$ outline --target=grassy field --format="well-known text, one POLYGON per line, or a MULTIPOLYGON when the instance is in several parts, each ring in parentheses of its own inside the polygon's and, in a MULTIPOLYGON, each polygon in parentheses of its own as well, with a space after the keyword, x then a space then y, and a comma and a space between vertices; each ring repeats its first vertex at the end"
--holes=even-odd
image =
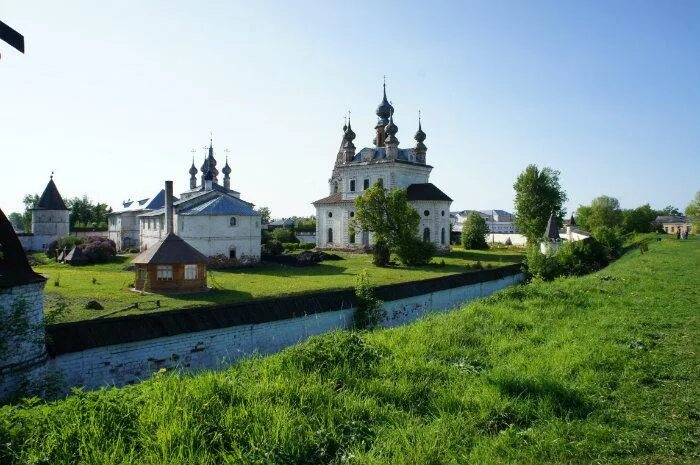
POLYGON ((290 464, 547 464, 697 464, 700 460, 700 362, 698 355, 700 336, 700 239, 654 241, 645 255, 634 249, 606 269, 588 276, 510 288, 451 313, 436 315, 405 327, 368 333, 340 332, 316 338, 271 357, 245 361, 227 370, 194 375, 160 374, 136 386, 76 394, 55 403, 32 402, 0 408, 0 464, 219 464, 223 463, 290 464))
POLYGON ((467 251, 456 247, 447 257, 434 257, 432 265, 412 268, 401 266, 386 268, 377 268, 371 264, 371 255, 361 254, 339 254, 345 259, 337 261, 327 261, 312 267, 292 267, 274 264, 224 271, 213 271, 209 273, 209 286, 215 288, 209 292, 171 296, 166 297, 140 294, 130 291, 134 281, 134 271, 123 271, 133 257, 120 255, 114 263, 75 267, 43 259, 47 263, 34 269, 50 278, 45 287, 47 309, 51 310, 63 305, 68 306, 60 321, 69 321, 147 311, 160 311, 185 307, 246 300, 314 291, 350 288, 354 286, 356 275, 366 268, 370 280, 378 285, 425 279, 468 271, 479 260, 483 266, 498 266, 520 262, 523 253, 517 249, 499 249, 483 251, 467 251), (85 305, 91 299, 99 301, 105 308, 100 311, 84 309, 85 305), (140 308, 121 312, 116 311, 138 302, 140 308), (160 301, 160 307, 156 307, 155 299, 160 301), (446 265, 439 264, 443 259, 446 265))

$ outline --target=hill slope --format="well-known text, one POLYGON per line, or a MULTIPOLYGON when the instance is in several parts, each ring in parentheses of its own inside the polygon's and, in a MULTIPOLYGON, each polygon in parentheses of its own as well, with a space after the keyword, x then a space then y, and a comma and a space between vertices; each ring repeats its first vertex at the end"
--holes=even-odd
POLYGON ((698 463, 700 404, 698 345, 700 338, 700 240, 685 241, 667 240, 652 243, 647 255, 634 250, 606 269, 586 277, 512 288, 452 313, 434 316, 409 326, 370 334, 336 333, 315 339, 271 357, 246 361, 224 371, 188 376, 162 374, 137 386, 74 395, 58 402, 0 408, 0 463, 174 464, 179 463, 412 463, 698 463))

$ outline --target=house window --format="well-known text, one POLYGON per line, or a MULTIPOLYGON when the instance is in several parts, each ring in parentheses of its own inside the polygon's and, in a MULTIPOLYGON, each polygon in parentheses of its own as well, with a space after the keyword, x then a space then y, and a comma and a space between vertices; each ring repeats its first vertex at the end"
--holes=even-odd
POLYGON ((445 217, 443 216, 445 216, 445 212, 443 209, 441 212, 441 216, 445 217))
POLYGON ((424 228, 423 233, 423 241, 428 242, 430 242, 430 229, 428 228, 424 228))
POLYGON ((383 180, 383 178, 379 178, 377 182, 378 182, 379 186, 384 187, 383 180))
POLYGON ((445 228, 442 228, 441 231, 441 244, 445 245, 445 228))
POLYGON ((229 258, 234 259, 236 258, 236 250, 237 249, 233 248, 229 251, 229 258))
POLYGON ((327 233, 327 242, 329 243, 333 243, 333 232, 332 228, 328 228, 327 233))
POLYGON ((363 184, 363 189, 366 190, 369 188, 370 184, 370 180, 368 179, 364 179, 363 184))
POLYGON ((354 231, 349 231, 349 243, 354 244, 355 242, 355 235, 354 231))
POLYGON ((198 272, 197 267, 198 268, 196 264, 186 264, 184 270, 185 281, 186 280, 196 280, 198 275, 197 270, 198 272))
POLYGON ((331 218, 332 218, 333 214, 332 212, 328 212, 328 217, 331 218))
POLYGON ((138 279, 142 280, 146 280, 148 276, 147 269, 144 267, 139 267, 138 270, 138 279))
POLYGON ((229 221, 231 227, 233 227, 237 226, 237 219, 235 217, 231 217, 229 221))
POLYGON ((349 216, 352 218, 354 218, 354 211, 350 211, 349 216))
POLYGON ((172 265, 158 265, 157 268, 157 278, 158 280, 162 280, 171 281, 173 278, 173 270, 172 265))
POLYGON ((424 210, 424 216, 428 217, 430 215, 430 211, 428 210, 424 210))
POLYGON ((356 182, 354 179, 350 181, 350 190, 351 192, 355 192, 356 188, 356 182))

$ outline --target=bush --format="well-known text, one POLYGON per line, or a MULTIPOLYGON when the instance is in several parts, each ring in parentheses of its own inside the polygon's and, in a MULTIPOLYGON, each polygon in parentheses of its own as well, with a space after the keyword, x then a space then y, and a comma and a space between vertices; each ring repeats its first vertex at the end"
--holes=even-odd
POLYGON ((560 265, 560 272, 565 275, 581 276, 598 270, 607 265, 608 261, 605 249, 600 242, 593 239, 589 239, 584 241, 578 241, 567 243, 561 246, 557 252, 556 257, 560 265))
POLYGON ((79 246, 87 258, 89 263, 108 262, 116 256, 116 244, 110 239, 98 236, 89 236, 85 242, 79 246))
POLYGON ((82 244, 86 241, 82 237, 72 236, 67 236, 50 242, 47 248, 46 255, 50 258, 55 258, 61 250, 66 249, 70 250, 74 247, 78 245, 82 244))
POLYGON ((593 237, 604 247, 606 255, 607 261, 611 261, 619 257, 622 251, 623 240, 621 228, 615 227, 602 226, 593 231, 593 237))
POLYGON ((267 243, 262 246, 262 253, 266 255, 280 255, 283 251, 283 246, 281 242, 275 239, 270 239, 267 243))
POLYGON ((561 275, 561 268, 560 263, 555 254, 542 254, 538 245, 531 245, 527 247, 525 259, 523 263, 524 270, 528 279, 537 278, 547 281, 561 275))
POLYGON ((298 243, 299 239, 294 235, 294 231, 290 229, 284 228, 277 228, 272 231, 271 234, 272 239, 279 241, 281 243, 298 243))
POLYGON ((465 221, 462 228, 462 244, 465 249, 488 249, 488 245, 486 241, 486 235, 488 234, 489 230, 485 220, 475 212, 472 212, 465 221))
POLYGON ((315 243, 296 243, 292 242, 290 243, 284 243, 282 244, 284 252, 285 251, 307 250, 311 250, 315 247, 315 243))
POLYGON ((373 265, 382 267, 387 266, 390 260, 390 250, 387 244, 383 241, 379 241, 374 245, 373 252, 373 265))
POLYGON ((425 265, 430 262, 432 258, 436 253, 436 246, 431 242, 423 241, 417 237, 413 237, 402 241, 397 248, 396 253, 399 259, 404 265, 411 266, 418 266, 425 265))

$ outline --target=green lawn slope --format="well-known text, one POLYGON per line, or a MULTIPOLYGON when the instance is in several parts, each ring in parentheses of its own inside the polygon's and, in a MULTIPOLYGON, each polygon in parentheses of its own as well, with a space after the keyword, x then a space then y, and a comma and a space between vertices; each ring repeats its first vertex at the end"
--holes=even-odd
POLYGON ((189 376, 162 373, 136 386, 77 394, 53 403, 32 402, 0 408, 0 464, 204 464, 243 463, 270 464, 438 464, 699 463, 700 400, 698 347, 700 339, 700 240, 651 242, 649 251, 642 256, 636 248, 604 270, 588 276, 510 288, 454 312, 437 315, 405 327, 369 333, 340 332, 313 339, 274 356, 245 361, 229 369, 189 376))

